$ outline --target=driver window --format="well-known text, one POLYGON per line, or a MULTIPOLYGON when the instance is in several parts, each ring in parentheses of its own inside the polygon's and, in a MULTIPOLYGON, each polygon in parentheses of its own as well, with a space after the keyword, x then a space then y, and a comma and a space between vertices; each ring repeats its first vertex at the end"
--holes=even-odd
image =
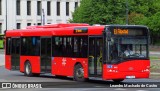
POLYGON ((133 49, 131 45, 127 45, 125 46, 125 50, 124 53, 126 57, 127 55, 127 57, 134 54, 133 51, 133 49))
POLYGON ((111 47, 111 59, 115 59, 118 58, 118 50, 116 44, 112 44, 111 47))
POLYGON ((118 41, 118 40, 114 38, 111 38, 110 47, 110 58, 111 60, 119 58, 118 57, 118 43, 117 45, 118 41))

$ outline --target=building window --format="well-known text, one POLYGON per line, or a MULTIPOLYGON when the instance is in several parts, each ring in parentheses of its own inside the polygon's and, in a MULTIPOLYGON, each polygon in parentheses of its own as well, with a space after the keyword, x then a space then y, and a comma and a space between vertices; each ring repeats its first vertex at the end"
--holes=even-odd
POLYGON ((0 33, 2 33, 2 23, 0 23, 0 33))
POLYGON ((27 26, 31 26, 31 23, 27 23, 27 26))
POLYGON ((37 23, 37 25, 41 25, 41 23, 37 23))
POLYGON ((41 15, 41 9, 42 11, 41 5, 41 1, 37 1, 37 15, 41 15))
POLYGON ((17 29, 20 29, 21 27, 21 23, 17 23, 17 29))
POLYGON ((75 2, 75 10, 78 6, 78 2, 75 2))
POLYGON ((0 15, 2 15, 2 0, 0 0, 0 15))
POLYGON ((31 15, 31 1, 27 1, 27 15, 31 15))
POLYGON ((21 8, 20 4, 20 0, 17 0, 16 3, 16 14, 19 15, 20 15, 20 11, 21 10, 20 6, 21 8))
POLYGON ((60 2, 57 2, 57 16, 60 16, 60 2))
POLYGON ((69 16, 69 2, 66 2, 66 16, 69 16))
POLYGON ((49 1, 47 1, 47 15, 50 16, 51 14, 51 2, 49 1))

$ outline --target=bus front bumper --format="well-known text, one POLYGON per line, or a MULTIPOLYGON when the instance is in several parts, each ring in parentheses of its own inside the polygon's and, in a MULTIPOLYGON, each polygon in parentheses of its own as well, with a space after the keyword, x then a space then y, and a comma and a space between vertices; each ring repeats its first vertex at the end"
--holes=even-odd
POLYGON ((136 79, 145 78, 149 78, 150 72, 109 72, 111 73, 107 73, 103 74, 103 79, 106 80, 119 79, 136 79))

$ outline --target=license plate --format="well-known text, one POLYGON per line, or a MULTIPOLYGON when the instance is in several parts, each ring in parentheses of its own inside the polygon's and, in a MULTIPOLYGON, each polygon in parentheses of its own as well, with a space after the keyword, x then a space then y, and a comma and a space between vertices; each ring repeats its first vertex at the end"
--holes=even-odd
POLYGON ((127 79, 131 79, 135 78, 135 76, 126 76, 127 79))

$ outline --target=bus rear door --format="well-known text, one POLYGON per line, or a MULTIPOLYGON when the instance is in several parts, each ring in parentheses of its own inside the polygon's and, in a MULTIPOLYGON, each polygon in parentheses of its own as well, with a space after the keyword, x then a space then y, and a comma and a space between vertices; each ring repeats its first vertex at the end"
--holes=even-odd
POLYGON ((41 66, 40 64, 41 70, 41 72, 47 73, 51 73, 51 37, 42 37, 41 40, 41 55, 40 59, 42 60, 40 62, 41 66))
POLYGON ((14 70, 19 70, 20 68, 20 38, 11 38, 11 69, 14 70))

